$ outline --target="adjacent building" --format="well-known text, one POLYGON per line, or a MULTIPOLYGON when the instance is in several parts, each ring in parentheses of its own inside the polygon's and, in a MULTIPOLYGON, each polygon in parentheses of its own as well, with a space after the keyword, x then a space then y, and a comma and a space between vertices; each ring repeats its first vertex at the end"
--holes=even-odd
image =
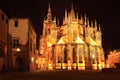
MULTIPOLYGON (((42 66, 40 67, 46 66, 43 68, 50 69, 65 69, 69 70, 74 69, 82 70, 91 69, 100 69, 104 67, 104 53, 102 45, 102 34, 100 26, 97 22, 96 19, 94 23, 92 21, 90 22, 86 15, 83 18, 82 15, 80 20, 78 17, 78 13, 75 13, 73 7, 73 5, 70 12, 67 12, 67 10, 65 10, 65 15, 63 19, 63 23, 61 26, 57 24, 56 23, 56 18, 52 16, 51 11, 50 5, 49 5, 47 17, 44 19, 43 24, 43 32, 41 36, 40 37, 40 54, 45 57, 42 57, 43 63, 38 61, 38 65, 42 66)), ((41 59, 40 57, 39 60, 41 59)))
POLYGON ((108 55, 108 57, 106 61, 106 64, 110 66, 108 67, 115 67, 116 65, 114 64, 120 64, 120 50, 113 50, 115 51, 111 51, 108 55))
POLYGON ((10 64, 11 62, 11 69, 14 70, 31 70, 29 71, 35 70, 37 66, 36 65, 36 56, 37 58, 36 53, 36 34, 32 24, 29 19, 30 18, 10 18, 9 23, 9 35, 11 35, 10 42, 11 42, 10 45, 11 43, 9 54, 10 54, 12 55, 8 57, 11 57, 9 61, 10 64))
POLYGON ((7 67, 7 54, 8 44, 7 46, 8 42, 8 21, 9 19, 5 13, 0 9, 0 71, 6 69, 7 67))

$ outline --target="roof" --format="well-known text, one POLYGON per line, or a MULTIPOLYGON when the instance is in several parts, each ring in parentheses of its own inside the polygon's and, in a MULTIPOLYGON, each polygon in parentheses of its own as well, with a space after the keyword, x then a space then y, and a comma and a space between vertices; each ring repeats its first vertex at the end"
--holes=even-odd
POLYGON ((61 37, 57 44, 65 44, 64 39, 63 41, 63 37, 61 37))
POLYGON ((68 41, 70 39, 63 39, 63 35, 58 42, 57 44, 62 44, 71 43, 84 44, 86 43, 78 36, 77 37, 77 38, 74 42, 72 39, 72 42, 68 41))
POLYGON ((99 45, 90 37, 89 38, 89 44, 95 46, 99 45))
POLYGON ((74 43, 82 44, 86 44, 85 43, 78 35, 77 38, 75 42, 74 43))

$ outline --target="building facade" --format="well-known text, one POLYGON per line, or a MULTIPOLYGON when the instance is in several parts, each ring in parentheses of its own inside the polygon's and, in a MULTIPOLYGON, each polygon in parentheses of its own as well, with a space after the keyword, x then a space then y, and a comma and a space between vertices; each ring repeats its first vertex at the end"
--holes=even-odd
POLYGON ((106 61, 106 62, 109 68, 110 67, 115 67, 116 65, 114 64, 118 63, 116 64, 120 64, 120 50, 113 50, 115 51, 111 51, 108 55, 108 57, 106 61))
POLYGON ((48 17, 44 19, 43 26, 43 33, 40 37, 40 54, 42 54, 42 56, 45 56, 46 64, 44 61, 44 65, 43 64, 38 62, 41 66, 46 66, 46 69, 65 69, 69 70, 74 69, 80 70, 93 69, 100 69, 104 67, 104 52, 102 46, 102 35, 100 27, 100 25, 98 25, 96 19, 94 23, 91 20, 91 25, 86 15, 83 18, 81 15, 81 19, 78 18, 78 14, 74 12, 73 5, 70 12, 67 12, 67 10, 65 10, 65 16, 63 20, 63 24, 60 26, 56 24, 56 19, 54 16, 54 20, 52 17, 50 5, 49 6, 47 16, 48 17))
POLYGON ((9 54, 10 54, 12 55, 8 57, 10 57, 9 63, 11 63, 11 69, 14 70, 28 70, 33 71, 31 70, 36 70, 36 65, 35 61, 37 56, 36 55, 36 34, 34 29, 33 26, 28 18, 11 18, 9 21, 9 34, 11 35, 10 42, 11 42, 10 45, 11 45, 10 47, 9 54))
POLYGON ((8 35, 8 18, 6 14, 0 9, 0 71, 6 69, 7 67, 7 51, 8 47, 7 42, 8 44, 8 37, 7 39, 8 35))

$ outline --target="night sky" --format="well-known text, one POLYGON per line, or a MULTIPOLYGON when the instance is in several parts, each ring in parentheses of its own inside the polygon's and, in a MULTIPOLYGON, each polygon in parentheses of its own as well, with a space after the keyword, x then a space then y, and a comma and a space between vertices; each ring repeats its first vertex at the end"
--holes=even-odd
POLYGON ((120 15, 119 2, 114 2, 117 0, 0 0, 0 7, 4 10, 16 10, 26 16, 29 17, 33 24, 37 34, 37 35, 39 39, 39 36, 42 32, 42 25, 44 17, 47 15, 48 3, 52 4, 51 5, 52 13, 53 16, 56 16, 57 19, 60 19, 60 23, 62 23, 63 15, 64 17, 64 13, 65 7, 70 12, 71 4, 73 4, 75 12, 78 12, 80 18, 80 15, 84 15, 86 12, 86 14, 89 19, 94 21, 96 19, 99 24, 100 22, 101 26, 102 33, 103 39, 103 46, 105 53, 107 53, 112 50, 120 48, 120 15))

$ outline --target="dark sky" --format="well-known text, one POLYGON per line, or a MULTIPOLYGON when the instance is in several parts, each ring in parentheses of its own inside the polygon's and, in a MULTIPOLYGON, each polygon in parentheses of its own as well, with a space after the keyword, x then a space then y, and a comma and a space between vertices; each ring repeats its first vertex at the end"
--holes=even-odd
POLYGON ((42 33, 42 25, 44 17, 45 16, 47 15, 48 4, 50 1, 53 16, 56 16, 58 20, 59 18, 61 23, 64 13, 65 7, 69 12, 70 10, 71 4, 73 4, 75 11, 78 12, 79 15, 84 15, 86 12, 87 17, 91 20, 92 20, 96 19, 101 25, 103 40, 103 46, 105 53, 109 52, 111 50, 115 49, 119 49, 120 47, 120 15, 119 2, 116 2, 116 0, 0 0, 0 7, 5 10, 12 10, 12 9, 16 10, 29 17, 34 25, 36 31, 38 36, 42 33))

